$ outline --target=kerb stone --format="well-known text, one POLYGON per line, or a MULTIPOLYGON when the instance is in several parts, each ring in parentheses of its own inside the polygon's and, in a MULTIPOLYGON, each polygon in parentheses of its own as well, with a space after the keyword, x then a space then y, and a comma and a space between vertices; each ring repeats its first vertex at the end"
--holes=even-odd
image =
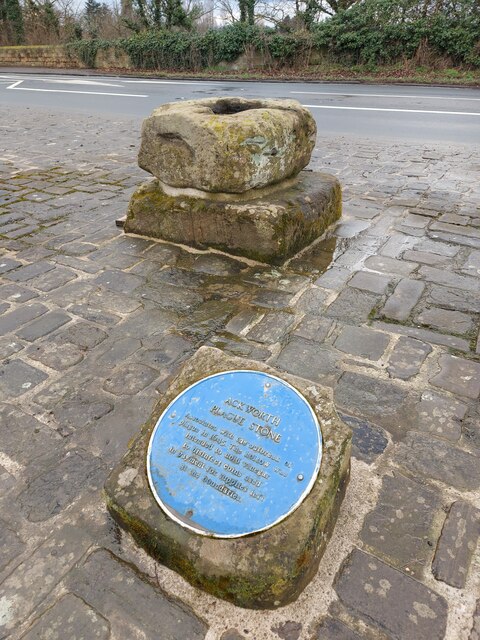
POLYGON ((279 375, 275 370, 261 363, 230 356, 210 347, 202 347, 183 367, 124 457, 112 472, 105 485, 107 505, 112 515, 153 557, 181 574, 192 584, 240 606, 250 608, 275 608, 294 601, 315 573, 332 531, 349 478, 351 437, 350 431, 339 419, 332 404, 330 392, 308 381, 285 374, 280 376, 302 393, 314 410, 322 427, 324 449, 320 470, 312 489, 299 506, 282 521, 266 530, 245 537, 229 538, 213 538, 197 534, 174 521, 159 507, 150 490, 146 472, 146 455, 151 433, 159 417, 174 398, 192 384, 210 375, 229 370, 253 370, 279 375))

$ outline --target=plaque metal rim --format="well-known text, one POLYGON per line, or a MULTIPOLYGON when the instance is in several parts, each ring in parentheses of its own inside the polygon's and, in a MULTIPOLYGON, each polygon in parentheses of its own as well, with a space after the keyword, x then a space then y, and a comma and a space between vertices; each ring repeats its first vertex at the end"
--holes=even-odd
POLYGON ((323 436, 318 419, 311 405, 302 393, 289 383, 278 376, 258 370, 250 369, 233 369, 219 372, 205 377, 190 385, 175 397, 167 406, 159 417, 151 434, 147 450, 146 464, 149 487, 156 502, 167 515, 171 519, 181 526, 201 536, 222 539, 228 539, 246 537, 267 530, 280 523, 296 510, 310 493, 317 479, 323 456, 323 436), (276 380, 290 388, 307 406, 312 416, 316 428, 318 443, 318 451, 316 464, 310 480, 294 505, 285 513, 267 526, 244 533, 226 534, 219 534, 201 529, 187 523, 176 515, 161 499, 156 491, 150 469, 151 451, 156 432, 162 420, 176 401, 193 388, 207 380, 232 373, 258 373, 276 380))

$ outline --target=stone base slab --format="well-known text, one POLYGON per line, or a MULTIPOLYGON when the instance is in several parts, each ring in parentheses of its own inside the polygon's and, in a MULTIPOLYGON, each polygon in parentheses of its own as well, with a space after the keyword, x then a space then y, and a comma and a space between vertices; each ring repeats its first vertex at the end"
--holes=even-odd
POLYGON ((131 198, 124 228, 126 232, 192 246, 200 249, 211 248, 273 264, 281 264, 323 234, 341 215, 341 186, 334 176, 321 173, 304 171, 283 185, 276 185, 274 189, 260 190, 257 197, 255 190, 239 195, 234 201, 219 194, 199 198, 187 193, 172 194, 167 192, 156 179, 148 181, 139 187, 131 198))
POLYGON ((183 367, 123 458, 113 470, 105 485, 107 505, 115 520, 133 536, 135 540, 160 562, 179 573, 192 584, 242 607, 253 608, 277 608, 295 600, 314 575, 332 532, 349 479, 351 439, 351 432, 338 417, 332 403, 330 391, 305 380, 282 373, 281 377, 303 394, 314 409, 322 430, 324 447, 320 471, 312 490, 300 505, 284 520, 267 530, 241 538, 225 539, 206 537, 190 531, 171 519, 159 506, 149 488, 146 470, 147 449, 151 433, 159 417, 171 401, 188 386, 209 375, 228 370, 249 369, 280 375, 275 370, 264 364, 231 356, 211 347, 202 347, 183 367))

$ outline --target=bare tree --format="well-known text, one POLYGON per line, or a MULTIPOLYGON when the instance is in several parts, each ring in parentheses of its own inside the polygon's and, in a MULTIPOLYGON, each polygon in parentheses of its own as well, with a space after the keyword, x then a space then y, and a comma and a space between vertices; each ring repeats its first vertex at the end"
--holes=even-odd
POLYGON ((269 25, 276 26, 284 24, 289 18, 293 18, 298 12, 296 0, 257 0, 255 7, 255 11, 256 21, 269 25))
POLYGON ((77 0, 55 0, 55 6, 60 20, 63 25, 73 19, 74 20, 80 20, 81 12, 77 0))
POLYGON ((220 14, 220 19, 222 23, 227 24, 232 24, 240 21, 240 18, 238 4, 235 0, 216 0, 216 8, 220 14))

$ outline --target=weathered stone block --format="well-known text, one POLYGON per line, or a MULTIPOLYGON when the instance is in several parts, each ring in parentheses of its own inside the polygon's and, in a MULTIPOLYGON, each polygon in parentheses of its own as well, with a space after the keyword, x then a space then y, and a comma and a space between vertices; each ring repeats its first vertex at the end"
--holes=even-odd
POLYGON ((33 625, 22 638, 22 640, 39 640, 43 638, 51 640, 60 640, 67 637, 73 640, 83 640, 85 632, 88 628, 88 635, 90 639, 108 640, 110 636, 110 630, 108 621, 80 599, 70 593, 60 599, 54 606, 46 611, 33 625))
MULTIPOLYGON (((78 520, 75 524, 65 524, 59 528, 47 539, 6 577, 0 586, 0 600, 3 604, 5 613, 0 618, 0 638, 14 637, 13 630, 21 624, 46 597, 80 559, 94 542, 78 520)), ((64 637, 71 637, 67 633, 64 637)))
POLYGON ((167 185, 183 188, 190 187, 210 192, 239 193, 278 182, 295 175, 308 164, 315 143, 316 133, 316 124, 309 111, 295 100, 253 100, 226 97, 170 103, 158 107, 143 123, 141 147, 138 160, 139 166, 149 172, 167 185))
POLYGON ((467 405, 449 397, 429 390, 423 392, 419 403, 415 405, 414 414, 416 417, 419 431, 426 432, 450 441, 455 442, 459 440, 462 433, 462 423, 467 411, 467 405))
POLYGON ((208 198, 198 196, 197 192, 191 194, 166 191, 156 179, 142 185, 131 197, 124 231, 202 248, 210 247, 265 262, 281 263, 320 236, 341 214, 341 189, 337 179, 330 175, 313 172, 305 172, 280 187, 249 192, 234 199, 225 194, 209 194, 208 198))
POLYGON ((350 445, 351 433, 339 419, 332 404, 330 392, 308 381, 288 375, 281 376, 304 395, 316 413, 323 432, 324 448, 320 471, 311 491, 297 508, 286 518, 267 530, 244 537, 224 539, 207 537, 190 531, 171 519, 158 505, 149 488, 146 470, 146 458, 149 439, 157 420, 167 406, 179 393, 198 380, 222 371, 245 369, 276 373, 267 365, 227 355, 216 349, 203 346, 184 366, 154 410, 153 414, 122 460, 112 472, 105 486, 107 505, 114 518, 156 559, 183 575, 192 584, 240 606, 252 608, 274 608, 293 601, 313 576, 330 537, 349 477, 350 445))
MULTIPOLYGON (((204 640, 207 631, 206 624, 194 615, 190 608, 169 598, 159 589, 147 582, 132 566, 127 564, 105 549, 97 549, 91 553, 82 564, 69 573, 66 580, 66 587, 89 607, 93 608, 102 616, 109 621, 110 629, 109 638, 116 638, 153 640, 154 638, 169 640, 177 639, 204 640)), ((89 631, 82 637, 86 640, 94 637, 89 631)), ((71 639, 70 634, 62 637, 71 639)))
POLYGON ((470 504, 463 501, 457 501, 452 504, 440 536, 432 565, 432 572, 437 579, 457 588, 464 588, 468 572, 480 532, 480 511, 470 504))
POLYGON ((424 309, 417 317, 416 321, 423 325, 430 326, 441 331, 457 334, 465 334, 471 331, 474 326, 472 317, 459 311, 448 310, 439 308, 424 309))
POLYGON ((9 397, 15 398, 23 394, 48 378, 46 373, 26 363, 19 359, 11 360, 6 359, 0 367, 0 394, 5 400, 9 397))
POLYGON ((401 336, 395 345, 388 362, 388 372, 390 377, 407 380, 417 374, 426 358, 432 350, 431 346, 428 344, 407 336, 401 336))
POLYGON ((375 461, 385 450, 388 444, 388 437, 383 429, 365 420, 341 413, 340 414, 341 419, 352 429, 352 456, 369 464, 375 461))
POLYGON ((352 327, 347 325, 342 330, 339 336, 334 343, 336 348, 345 353, 371 360, 377 360, 382 356, 390 341, 390 337, 386 334, 374 331, 372 329, 364 327, 352 327))
POLYGON ((436 519, 439 517, 441 504, 436 493, 420 484, 400 475, 392 477, 387 475, 383 479, 382 487, 376 508, 367 515, 360 536, 363 541, 371 550, 401 570, 408 570, 410 576, 420 577, 431 555, 432 542, 435 538, 436 519))
POLYGON ((373 556, 354 549, 343 565, 335 583, 335 589, 342 604, 352 613, 384 633, 390 638, 400 640, 419 640, 424 637, 433 640, 443 640, 445 636, 448 608, 446 600, 423 584, 382 562, 373 556))
POLYGON ((443 354, 439 359, 440 372, 429 381, 434 385, 448 391, 468 398, 475 399, 480 395, 480 364, 472 361, 447 354, 443 354))
POLYGON ((422 476, 430 480, 438 480, 449 486, 468 491, 475 490, 480 487, 480 470, 477 457, 441 439, 413 431, 409 431, 404 441, 397 446, 396 453, 396 462, 416 477, 422 476))
POLYGON ((322 345, 309 340, 297 337, 293 337, 281 351, 276 359, 275 363, 280 369, 285 370, 294 375, 302 376, 327 386, 334 386, 338 379, 342 374, 336 354, 322 345))
POLYGON ((399 321, 405 321, 420 298, 425 287, 424 283, 415 280, 403 279, 397 286, 393 294, 388 299, 382 312, 385 317, 399 321))

